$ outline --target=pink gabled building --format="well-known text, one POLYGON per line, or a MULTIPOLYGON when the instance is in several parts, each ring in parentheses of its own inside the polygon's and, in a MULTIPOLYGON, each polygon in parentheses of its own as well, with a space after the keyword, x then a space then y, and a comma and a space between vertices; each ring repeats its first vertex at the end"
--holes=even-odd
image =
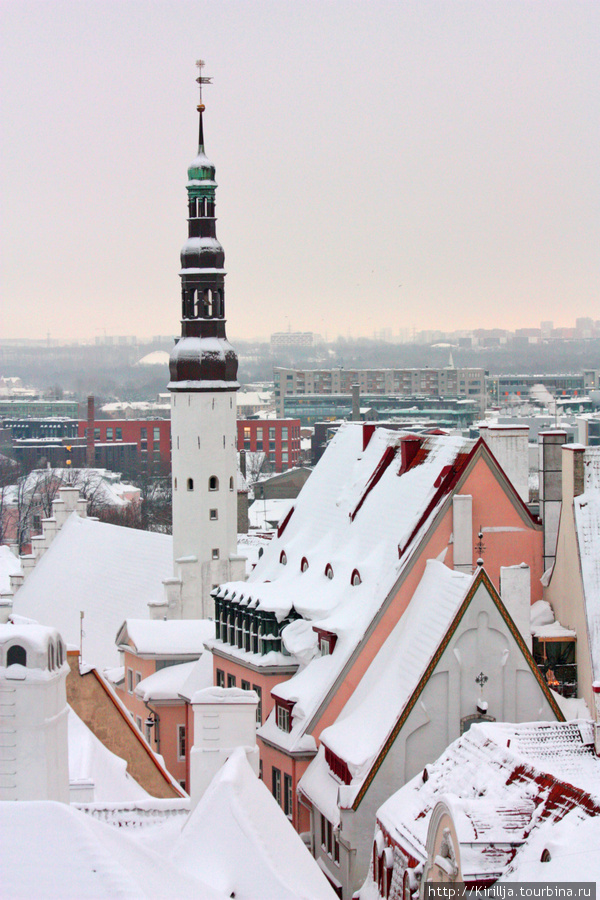
POLYGON ((541 597, 542 553, 542 525, 532 515, 483 439, 474 442, 459 436, 435 435, 423 437, 352 422, 339 430, 247 582, 224 583, 215 592, 216 638, 208 644, 213 653, 216 683, 259 689, 262 700, 262 725, 258 732, 264 778, 299 832, 310 830, 311 811, 298 797, 298 783, 317 752, 321 730, 333 724, 410 602, 430 558, 443 561, 447 567, 470 575, 481 552, 492 587, 500 589, 500 568, 526 564, 529 571, 530 603, 541 597))

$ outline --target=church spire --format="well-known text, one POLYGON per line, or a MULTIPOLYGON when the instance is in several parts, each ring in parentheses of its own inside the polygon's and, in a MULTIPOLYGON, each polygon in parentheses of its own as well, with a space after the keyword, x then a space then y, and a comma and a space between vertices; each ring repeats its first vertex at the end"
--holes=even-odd
POLYGON ((192 390, 207 390, 207 382, 221 384, 220 390, 237 390, 237 356, 226 338, 225 323, 224 251, 216 236, 215 195, 216 191, 215 168, 205 155, 203 114, 205 107, 202 96, 203 85, 212 83, 212 78, 201 75, 205 62, 199 59, 196 64, 199 72, 197 79, 200 93, 197 109, 199 116, 199 144, 197 154, 188 169, 188 238, 181 251, 182 335, 171 354, 170 365, 171 373, 170 390, 182 390, 181 383, 193 384, 192 390), (211 345, 190 344, 189 338, 211 338, 211 345), (217 354, 214 339, 219 341, 217 354))

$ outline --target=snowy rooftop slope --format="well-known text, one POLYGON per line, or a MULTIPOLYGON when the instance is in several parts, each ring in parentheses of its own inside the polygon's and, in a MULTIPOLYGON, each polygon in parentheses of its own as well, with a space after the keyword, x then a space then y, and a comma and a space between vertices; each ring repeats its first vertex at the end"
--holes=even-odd
POLYGON ((196 665, 196 661, 173 666, 168 666, 159 670, 141 681, 135 688, 135 694, 145 702, 155 701, 178 700, 184 687, 196 665))
POLYGON ((170 855, 170 861, 185 873, 199 873, 228 897, 234 896, 239 900, 292 900, 333 900, 335 895, 315 862, 270 792, 251 770, 242 748, 237 748, 217 774, 184 828, 170 855))
MULTIPOLYGON (((452 570, 436 560, 428 560, 422 579, 407 609, 387 639, 334 724, 321 733, 321 741, 347 763, 353 778, 352 787, 355 794, 405 706, 410 699, 454 618, 472 582, 472 577, 452 570)), ((312 762, 302 781, 303 788, 310 785, 310 769, 322 762, 319 758, 312 762)))
MULTIPOLYGON (((231 583, 220 587, 219 596, 235 594, 241 604, 273 612, 281 622, 293 609, 316 626, 335 633, 338 638, 333 654, 314 659, 291 679, 275 687, 274 694, 295 703, 292 733, 284 736, 269 719, 261 734, 292 749, 323 697, 347 661, 406 564, 416 544, 447 497, 440 489, 441 479, 457 461, 458 455, 470 450, 474 444, 458 436, 427 436, 412 466, 402 471, 403 433, 377 427, 364 451, 362 425, 348 424, 339 429, 298 498, 292 502, 294 510, 279 538, 275 537, 246 583, 231 583), (360 584, 352 585, 353 570, 359 570, 360 584), (328 564, 334 577, 325 575, 328 564), (288 562, 279 562, 283 551, 288 562), (301 571, 303 558, 309 567, 301 571), (426 518, 420 521, 431 503, 426 518)), ((291 653, 303 623, 293 622, 282 634, 291 653)), ((305 646, 305 659, 311 655, 310 646, 305 646)), ((311 641, 311 634, 305 630, 304 641, 311 641)), ((314 656, 317 635, 312 636, 314 656)))
POLYGON ((119 658, 114 638, 125 617, 141 618, 148 615, 147 605, 149 601, 160 602, 163 598, 162 580, 172 575, 172 537, 83 519, 73 513, 15 596, 13 609, 16 614, 32 618, 41 623, 56 627, 68 644, 79 646, 80 610, 85 611, 83 650, 84 661, 100 668, 117 664, 119 658))
POLYGON ((20 559, 14 554, 8 546, 4 545, 0 545, 0 593, 6 591, 10 591, 10 575, 15 575, 22 574, 20 559))
POLYGON ((378 811, 378 819, 391 836, 418 858, 424 859, 430 815, 438 800, 443 800, 459 812, 460 838, 473 845, 467 856, 467 869, 462 848, 463 876, 479 872, 501 871, 513 858, 499 849, 498 854, 491 854, 483 849, 490 840, 519 844, 532 826, 548 818, 559 819, 587 795, 590 814, 600 814, 600 761, 594 755, 592 723, 579 721, 570 723, 477 724, 453 743, 435 763, 427 766, 427 781, 419 774, 392 796, 378 811), (553 791, 549 791, 548 774, 558 782, 553 791), (483 837, 477 850, 477 834, 483 837))
POLYGON ((584 452, 584 466, 585 488, 584 493, 574 498, 574 509, 583 582, 593 676, 594 680, 600 681, 600 447, 587 447, 584 452))
POLYGON ((127 773, 127 762, 108 750, 70 707, 69 712, 68 731, 69 779, 71 784, 94 782, 94 801, 119 802, 145 799, 151 796, 127 773))
POLYGON ((153 852, 119 829, 98 821, 78 810, 63 803, 37 801, 33 802, 0 803, 0 833, 11 838, 0 841, 0 882, 3 896, 25 900, 40 898, 47 900, 135 900, 160 897, 167 898, 200 897, 204 900, 226 900, 229 896, 207 884, 202 874, 195 876, 183 872, 161 854, 153 852))
POLYGON ((199 655, 203 652, 204 641, 214 637, 214 622, 207 620, 151 620, 147 618, 140 619, 128 618, 119 632, 118 639, 127 641, 140 655, 149 654, 156 656, 172 656, 199 655))
POLYGON ((558 823, 548 821, 541 824, 524 846, 517 854, 501 880, 513 882, 559 882, 565 879, 566 873, 575 873, 578 881, 600 883, 600 817, 590 817, 585 815, 578 809, 573 809, 558 823), (550 860, 541 863, 542 854, 546 849, 550 855, 550 860))

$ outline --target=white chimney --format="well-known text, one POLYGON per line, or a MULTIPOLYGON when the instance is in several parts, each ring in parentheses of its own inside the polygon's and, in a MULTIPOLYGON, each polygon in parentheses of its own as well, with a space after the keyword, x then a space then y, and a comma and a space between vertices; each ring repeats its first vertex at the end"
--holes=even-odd
POLYGON ((521 634, 529 650, 532 650, 531 621, 531 575, 529 566, 523 562, 522 564, 500 568, 500 592, 503 603, 521 634))

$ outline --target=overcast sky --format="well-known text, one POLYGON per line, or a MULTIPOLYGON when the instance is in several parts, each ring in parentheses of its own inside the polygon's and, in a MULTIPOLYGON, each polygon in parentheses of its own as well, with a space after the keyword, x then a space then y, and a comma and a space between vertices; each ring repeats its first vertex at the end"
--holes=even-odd
POLYGON ((273 330, 312 330, 328 336, 372 335, 375 330, 534 326, 543 318, 569 326, 578 315, 600 318, 599 282, 600 4, 597 0, 443 0, 343 2, 336 0, 192 0, 113 0, 68 2, 4 0, 0 6, 2 84, 2 305, 0 337, 91 337, 103 334, 172 335, 180 330, 179 252, 186 236, 186 169, 195 154, 197 135, 195 60, 201 55, 215 84, 205 89, 206 152, 217 167, 217 232, 226 252, 228 333, 234 337, 268 336, 273 330))

